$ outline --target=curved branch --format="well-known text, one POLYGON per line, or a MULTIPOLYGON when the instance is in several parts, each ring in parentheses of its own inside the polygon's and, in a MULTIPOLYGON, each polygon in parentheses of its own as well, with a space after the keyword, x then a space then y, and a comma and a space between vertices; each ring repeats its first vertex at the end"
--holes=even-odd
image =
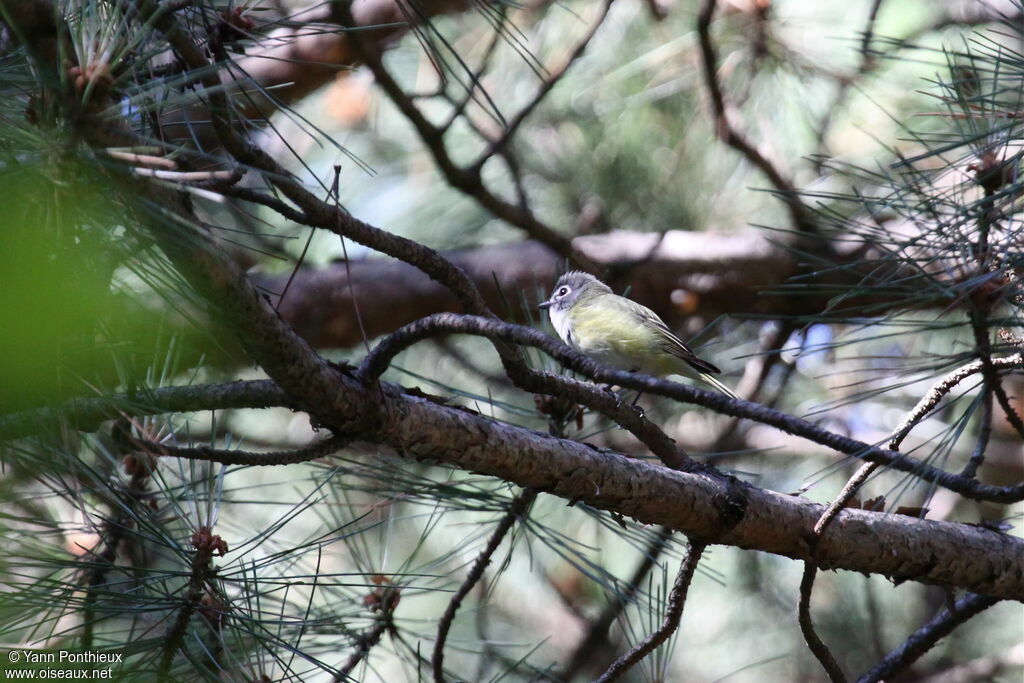
POLYGON ((817 634, 814 628, 810 612, 810 600, 817 569, 811 562, 805 562, 799 592, 798 615, 798 621, 801 632, 808 647, 822 666, 833 683, 846 683, 846 678, 827 646, 817 634))
MULTIPOLYGON (((983 370, 983 361, 979 359, 965 365, 952 371, 937 381, 908 414, 902 423, 895 429, 890 441, 888 448, 897 450, 910 431, 928 414, 938 405, 942 398, 963 380, 983 370)), ((1014 368, 1024 366, 1024 353, 1016 353, 1009 356, 990 359, 993 366, 998 369, 1014 368)))
POLYGON ((601 365, 540 331, 492 319, 451 314, 436 314, 406 326, 386 337, 368 354, 355 373, 363 381, 379 376, 398 353, 419 341, 441 333, 466 333, 539 348, 566 367, 599 381, 706 407, 722 414, 754 420, 854 457, 888 466, 915 475, 973 499, 1003 502, 1014 502, 1024 499, 1024 484, 1002 487, 983 484, 976 480, 943 471, 909 456, 868 444, 831 432, 804 420, 753 402, 728 397, 722 394, 641 374, 611 369, 601 365))

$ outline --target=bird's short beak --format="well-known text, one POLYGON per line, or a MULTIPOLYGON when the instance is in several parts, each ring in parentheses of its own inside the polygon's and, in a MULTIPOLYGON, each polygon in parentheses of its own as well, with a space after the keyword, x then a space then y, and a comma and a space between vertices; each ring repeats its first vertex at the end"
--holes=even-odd
POLYGON ((546 301, 540 304, 539 304, 537 308, 542 310, 548 308, 552 306, 552 302, 548 301, 546 301))

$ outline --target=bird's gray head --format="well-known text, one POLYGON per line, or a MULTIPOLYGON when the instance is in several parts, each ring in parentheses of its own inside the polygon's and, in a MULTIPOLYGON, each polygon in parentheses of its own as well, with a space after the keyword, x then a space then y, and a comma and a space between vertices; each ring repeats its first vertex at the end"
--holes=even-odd
POLYGON ((590 274, 579 271, 571 271, 562 275, 557 282, 548 300, 538 306, 542 309, 551 308, 557 311, 564 311, 572 307, 580 298, 600 294, 611 293, 611 289, 590 274))

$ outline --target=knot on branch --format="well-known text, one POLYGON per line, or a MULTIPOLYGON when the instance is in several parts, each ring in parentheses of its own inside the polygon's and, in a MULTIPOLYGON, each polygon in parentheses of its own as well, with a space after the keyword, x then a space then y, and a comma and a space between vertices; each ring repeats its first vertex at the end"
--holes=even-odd
POLYGON ((383 614, 391 614, 400 602, 401 594, 400 589, 396 586, 392 585, 387 577, 378 574, 371 577, 371 582, 378 587, 363 597, 363 605, 373 612, 379 612, 383 614))
POLYGON ((76 93, 80 95, 84 94, 87 90, 91 90, 92 95, 98 99, 105 99, 113 87, 113 78, 109 64, 105 62, 97 62, 84 65, 72 65, 68 67, 67 73, 76 93))
POLYGON ((555 395, 533 394, 533 400, 536 408, 541 414, 546 416, 553 422, 557 424, 564 424, 574 420, 578 430, 583 428, 584 411, 574 400, 564 395, 555 395))
POLYGON ((994 150, 989 149, 982 152, 977 162, 968 165, 966 169, 975 173, 975 182, 989 195, 996 194, 1000 189, 1013 183, 1016 176, 1018 154, 1008 159, 1000 160, 994 150))
POLYGON ((206 526, 201 526, 191 535, 191 545, 196 549, 198 554, 211 557, 215 554, 222 557, 228 550, 228 545, 219 535, 213 534, 211 529, 206 526))

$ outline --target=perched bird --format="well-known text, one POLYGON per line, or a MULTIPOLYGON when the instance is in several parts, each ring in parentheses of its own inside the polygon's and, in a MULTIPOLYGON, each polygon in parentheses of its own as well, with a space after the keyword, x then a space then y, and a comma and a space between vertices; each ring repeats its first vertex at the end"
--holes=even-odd
POLYGON ((538 307, 547 310, 553 326, 564 342, 600 363, 616 368, 658 376, 677 374, 704 381, 726 395, 737 398, 732 391, 713 376, 720 372, 719 368, 697 356, 689 347, 670 331, 663 321, 650 309, 627 298, 614 294, 610 288, 592 275, 578 271, 570 271, 560 277, 549 299, 538 307))

